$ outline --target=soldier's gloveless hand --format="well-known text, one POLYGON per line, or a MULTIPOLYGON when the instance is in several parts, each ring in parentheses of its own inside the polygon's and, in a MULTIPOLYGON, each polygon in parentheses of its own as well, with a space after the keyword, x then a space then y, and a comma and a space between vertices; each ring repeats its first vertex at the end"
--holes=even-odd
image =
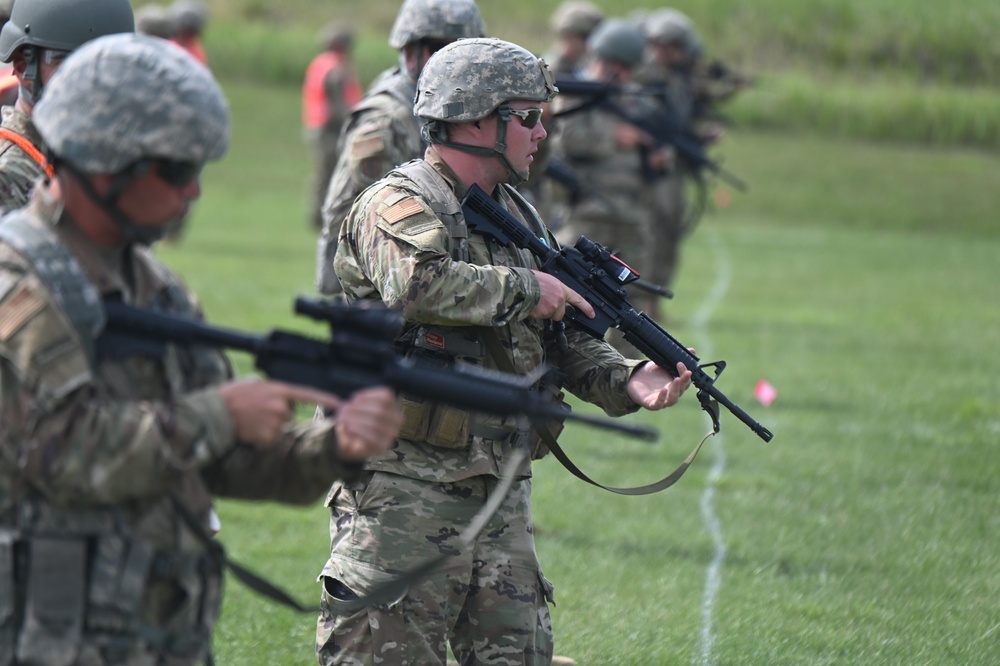
POLYGON ((334 395, 320 391, 276 381, 252 378, 227 383, 219 388, 234 423, 237 438, 241 441, 263 447, 276 443, 284 427, 295 415, 295 403, 314 404, 326 410, 336 411, 343 402, 334 395))

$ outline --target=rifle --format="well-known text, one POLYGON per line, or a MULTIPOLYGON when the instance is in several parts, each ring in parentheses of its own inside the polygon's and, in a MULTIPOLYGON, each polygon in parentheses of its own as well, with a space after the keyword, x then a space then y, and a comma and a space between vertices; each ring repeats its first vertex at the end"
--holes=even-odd
POLYGON ((574 247, 552 248, 533 233, 477 185, 473 184, 462 202, 466 224, 474 231, 494 239, 504 247, 513 243, 516 247, 529 250, 538 260, 541 270, 557 278, 581 295, 595 310, 594 320, 577 311, 567 316, 571 322, 595 338, 602 339, 609 327, 617 327, 623 334, 625 339, 660 367, 676 376, 676 364, 681 361, 692 374, 692 382, 698 389, 698 399, 703 409, 711 416, 715 433, 720 429, 717 403, 724 406, 766 442, 773 438, 773 434, 725 396, 714 383, 726 366, 725 360, 700 365, 700 359, 644 313, 635 311, 628 302, 626 285, 634 282, 640 276, 600 244, 581 236, 574 247), (705 372, 705 368, 714 368, 714 377, 705 372))
POLYGON ((499 415, 523 415, 533 420, 567 419, 648 439, 657 438, 655 429, 572 413, 566 403, 556 403, 531 387, 535 377, 521 377, 460 363, 446 364, 404 357, 393 344, 405 321, 399 313, 383 307, 362 307, 300 297, 295 300, 295 312, 330 324, 331 340, 325 341, 277 329, 264 336, 211 326, 197 320, 138 308, 114 299, 104 299, 106 325, 96 344, 97 356, 123 357, 130 355, 163 356, 168 343, 184 346, 203 345, 244 351, 254 356, 256 368, 272 379, 320 389, 344 397, 366 387, 388 386, 405 393, 468 410, 499 415))
POLYGON ((658 145, 671 145, 692 170, 696 181, 702 183, 701 170, 707 169, 740 191, 747 191, 747 185, 743 180, 726 170, 706 154, 702 141, 687 123, 670 111, 666 88, 662 86, 645 86, 632 91, 616 85, 570 77, 556 77, 556 86, 560 94, 591 98, 590 102, 556 113, 554 117, 562 117, 595 106, 605 109, 652 136, 658 145), (620 105, 613 97, 632 92, 659 97, 664 110, 651 119, 620 105))

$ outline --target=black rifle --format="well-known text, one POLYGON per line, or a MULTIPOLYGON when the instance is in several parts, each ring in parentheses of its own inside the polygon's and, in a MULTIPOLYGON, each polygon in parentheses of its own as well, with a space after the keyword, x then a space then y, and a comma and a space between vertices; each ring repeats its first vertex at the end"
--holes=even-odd
POLYGON ((568 77, 557 77, 556 84, 560 94, 590 98, 589 102, 555 113, 557 118, 581 111, 594 106, 607 110, 652 136, 658 145, 672 145, 679 156, 691 169, 696 181, 700 183, 702 170, 707 169, 740 191, 746 191, 748 185, 738 177, 723 168, 706 153, 703 142, 689 125, 670 111, 670 103, 664 86, 647 86, 629 90, 617 85, 568 77), (653 117, 644 116, 623 106, 614 99, 618 96, 633 93, 652 95, 657 97, 662 110, 653 117))
POLYGON ((113 299, 103 301, 107 322, 97 342, 97 356, 125 357, 130 355, 161 356, 169 343, 181 346, 203 345, 244 351, 254 356, 256 368, 272 379, 320 389, 346 398, 359 389, 376 386, 389 386, 397 391, 468 410, 499 415, 524 415, 532 419, 568 419, 653 440, 658 433, 645 427, 570 413, 568 404, 554 402, 532 388, 533 378, 510 375, 465 364, 446 364, 404 357, 393 343, 405 323, 401 315, 387 308, 350 306, 316 299, 297 298, 295 312, 331 324, 331 340, 319 340, 279 329, 262 336, 211 326, 196 320, 138 308, 113 299))
POLYGON ((697 387, 699 402, 712 418, 715 431, 719 431, 718 408, 711 404, 713 399, 724 406, 765 441, 771 441, 773 434, 725 396, 714 384, 726 365, 724 361, 701 364, 699 359, 646 314, 633 309, 627 299, 627 286, 639 276, 604 247, 582 236, 574 247, 552 248, 533 233, 478 186, 473 184, 462 202, 464 218, 471 230, 494 239, 504 247, 513 243, 516 247, 529 250, 538 260, 541 270, 557 278, 581 295, 595 310, 595 319, 576 311, 567 317, 571 322, 596 338, 603 338, 609 327, 617 327, 623 334, 625 339, 663 369, 676 375, 676 363, 681 362, 692 372, 692 382, 697 387), (714 377, 705 372, 704 368, 714 368, 714 377))

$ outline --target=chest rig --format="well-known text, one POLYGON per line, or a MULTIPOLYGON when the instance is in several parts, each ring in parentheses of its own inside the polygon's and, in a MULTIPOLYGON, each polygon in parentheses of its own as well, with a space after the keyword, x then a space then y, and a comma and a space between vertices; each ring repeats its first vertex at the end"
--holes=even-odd
MULTIPOLYGON (((12 524, 0 524, 0 666, 14 663, 67 665, 79 662, 125 663, 140 643, 183 660, 210 653, 210 626, 204 621, 216 616, 220 599, 221 562, 218 553, 186 553, 157 550, 131 533, 123 507, 80 507, 54 504, 22 484, 13 505, 12 524), (180 590, 194 595, 199 621, 189 630, 168 631, 142 623, 143 604, 151 586, 180 590)), ((0 240, 22 254, 48 288, 78 336, 95 375, 98 367, 98 340, 105 321, 100 294, 72 254, 50 228, 32 221, 28 213, 20 211, 8 215, 0 226, 0 240)), ((169 284, 156 296, 156 307, 190 314, 191 306, 180 286, 169 284)), ((141 253, 135 253, 136 261, 146 261, 141 253)))
MULTIPOLYGON (((404 398, 403 405, 405 420, 401 438, 420 441, 447 448, 463 448, 469 445, 470 437, 523 444, 529 441, 533 450, 537 449, 534 435, 525 419, 508 419, 503 423, 444 405, 429 405, 418 400, 404 398)), ((397 342, 409 354, 482 365, 488 356, 503 372, 514 372, 513 362, 500 340, 495 329, 482 327, 446 327, 419 324, 408 328, 397 342)), ((416 191, 446 228, 451 244, 451 256, 454 261, 470 262, 469 232, 460 203, 449 186, 426 161, 416 160, 396 168, 391 174, 402 176, 414 183, 416 191)), ((502 185, 536 233, 545 228, 534 210, 513 187, 502 185)))

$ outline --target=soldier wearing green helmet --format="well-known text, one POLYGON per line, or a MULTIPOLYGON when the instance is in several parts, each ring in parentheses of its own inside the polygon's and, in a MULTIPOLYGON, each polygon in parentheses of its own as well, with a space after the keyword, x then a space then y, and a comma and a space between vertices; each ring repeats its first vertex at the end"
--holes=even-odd
MULTIPOLYGON (((690 373, 680 366, 677 379, 652 363, 625 359, 608 344, 572 327, 561 333, 558 325, 569 305, 592 317, 593 309, 579 294, 540 268, 530 253, 469 231, 459 202, 474 184, 493 196, 500 205, 550 243, 557 242, 513 186, 529 173, 539 142, 545 138, 541 106, 557 92, 545 63, 518 45, 496 39, 462 39, 449 44, 430 57, 418 80, 414 111, 424 123, 424 137, 430 144, 422 158, 397 167, 361 194, 343 224, 334 264, 348 301, 379 301, 402 312, 408 321, 398 344, 416 357, 453 360, 530 376, 549 366, 564 375, 564 389, 614 415, 673 405, 690 384, 690 373)), ((334 484, 327 501, 331 514, 331 555, 322 572, 322 609, 317 629, 317 650, 320 664, 444 664, 449 644, 459 664, 546 665, 552 663, 551 584, 544 578, 535 551, 530 509, 531 464, 525 460, 493 523, 468 549, 459 544, 460 533, 483 503, 519 447, 541 454, 540 437, 521 419, 497 418, 427 403, 404 402, 405 422, 393 451, 370 459, 360 482, 334 484), (443 567, 384 604, 357 611, 352 602, 398 571, 449 551, 455 554, 443 567)))
POLYGON ((161 353, 101 345, 106 298, 174 315, 199 316, 197 302, 175 275, 144 244, 170 224, 200 193, 199 174, 203 163, 222 157, 228 145, 230 122, 226 100, 208 71, 173 45, 148 35, 122 34, 94 39, 72 53, 46 85, 33 117, 52 158, 53 176, 34 189, 30 203, 0 219, 0 534, 0 664, 71 666, 184 666, 211 663, 211 635, 220 607, 223 559, 221 546, 211 539, 212 495, 302 503, 315 502, 338 476, 351 473, 366 455, 389 448, 402 421, 392 392, 383 388, 358 393, 346 402, 318 391, 265 380, 234 381, 228 359, 211 348, 170 346, 161 353), (291 401, 311 402, 337 411, 337 423, 325 419, 292 426, 291 401))
POLYGON ((340 142, 340 156, 329 183, 322 211, 323 229, 318 243, 316 277, 318 290, 325 295, 339 294, 341 290, 331 266, 340 226, 358 195, 395 166, 421 156, 425 146, 421 140, 419 123, 412 113, 416 81, 429 57, 441 47, 458 39, 484 37, 486 28, 475 0, 403 0, 391 31, 389 44, 399 52, 398 67, 381 74, 371 86, 346 122, 340 142))
POLYGON ((604 14, 596 5, 585 0, 565 0, 554 12, 551 19, 551 28, 556 37, 556 44, 543 56, 555 75, 575 75, 583 64, 587 49, 587 41, 591 34, 604 19, 604 14))
POLYGON ((134 31, 133 11, 128 0, 32 0, 13 3, 9 19, 0 31, 0 61, 11 62, 19 84, 18 96, 13 106, 3 106, 0 127, 0 214, 25 205, 36 181, 50 172, 44 154, 44 146, 32 122, 32 110, 43 93, 46 83, 68 54, 89 40, 104 35, 134 31))

